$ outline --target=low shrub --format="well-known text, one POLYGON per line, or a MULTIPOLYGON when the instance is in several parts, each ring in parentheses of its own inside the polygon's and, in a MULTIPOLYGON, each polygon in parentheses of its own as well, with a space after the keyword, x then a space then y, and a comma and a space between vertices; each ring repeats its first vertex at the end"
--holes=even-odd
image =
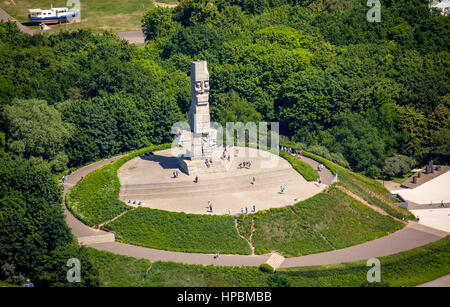
POLYGON ((283 151, 280 151, 279 153, 281 157, 287 160, 297 172, 298 172, 308 181, 314 181, 320 178, 318 173, 313 167, 299 159, 283 151))
POLYGON ((275 271, 273 267, 266 263, 264 263, 260 265, 259 268, 262 272, 269 273, 274 273, 274 271, 275 271))

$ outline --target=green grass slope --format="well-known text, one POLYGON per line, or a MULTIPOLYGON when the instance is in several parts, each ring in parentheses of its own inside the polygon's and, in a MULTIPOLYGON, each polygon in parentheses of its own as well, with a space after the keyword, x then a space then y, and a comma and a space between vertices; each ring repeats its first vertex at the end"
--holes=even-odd
POLYGON ((435 279, 450 273, 450 261, 448 257, 448 251, 450 247, 450 235, 440 240, 411 250, 388 256, 379 258, 381 265, 381 283, 369 284, 366 279, 367 272, 370 268, 366 266, 366 261, 360 261, 341 264, 282 269, 274 273, 263 272, 257 267, 228 267, 193 265, 188 265, 169 262, 158 262, 152 263, 145 259, 138 259, 89 248, 92 260, 100 275, 100 286, 162 286, 189 287, 218 286, 222 287, 233 286, 259 287, 270 286, 303 286, 307 287, 322 286, 346 286, 350 287, 367 286, 415 286, 435 279))
POLYGON ((66 196, 66 204, 69 210, 79 219, 89 226, 97 227, 98 225, 115 217, 124 211, 130 209, 125 203, 119 200, 120 184, 117 171, 123 164, 137 156, 149 151, 158 150, 169 148, 169 144, 152 146, 135 151, 94 171, 90 173, 80 182, 72 188, 71 188, 66 196))
MULTIPOLYGON (((255 247, 255 253, 262 254, 277 251, 287 256, 297 256, 327 251, 346 247, 372 240, 386 235, 402 228, 403 224, 387 216, 383 216, 344 193, 335 187, 331 187, 327 190, 292 206, 267 210, 258 212, 251 216, 255 219, 254 226, 253 243, 255 247)), ((249 228, 250 217, 239 217, 240 228, 249 228)))
POLYGON ((105 226, 116 232, 117 236, 117 240, 132 244, 144 246, 158 249, 189 252, 214 253, 218 250, 222 253, 229 253, 250 254, 250 249, 247 242, 238 236, 235 226, 234 218, 230 216, 217 216, 188 214, 140 207, 135 210, 129 212, 105 226))
MULTIPOLYGON (((357 173, 351 171, 332 162, 321 157, 306 151, 302 151, 304 156, 308 157, 322 164, 334 174, 337 170, 338 178, 338 185, 344 187, 365 200, 366 201, 371 204, 379 207, 390 215, 399 219, 416 220, 414 216, 407 209, 394 205, 396 200, 388 196, 390 193, 381 183, 357 173)), ((294 143, 285 144, 300 151, 300 148, 294 143)))

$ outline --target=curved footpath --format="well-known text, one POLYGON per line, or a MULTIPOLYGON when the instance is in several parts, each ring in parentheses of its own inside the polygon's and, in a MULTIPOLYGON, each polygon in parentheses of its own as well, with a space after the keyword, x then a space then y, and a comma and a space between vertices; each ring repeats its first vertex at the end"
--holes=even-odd
MULTIPOLYGON (((400 230, 384 237, 346 248, 332 251, 291 258, 285 258, 276 253, 261 255, 222 255, 217 259, 213 258, 215 254, 187 253, 160 250, 116 242, 114 240, 114 234, 90 228, 77 219, 65 207, 66 219, 67 223, 80 243, 97 249, 137 258, 145 258, 151 261, 170 261, 187 264, 192 264, 230 266, 258 266, 267 262, 276 262, 276 266, 282 268, 334 264, 362 260, 394 254, 428 244, 438 240, 448 235, 448 233, 413 222, 409 222, 407 226, 400 230)), ((85 166, 67 176, 67 180, 64 186, 64 194, 83 177, 92 171, 121 157, 121 155, 85 166)), ((321 175, 323 181, 329 184, 332 174, 324 170, 321 175)), ((316 168, 318 163, 312 159, 302 159, 316 168)), ((444 284, 448 285, 448 277, 442 279, 444 284)))

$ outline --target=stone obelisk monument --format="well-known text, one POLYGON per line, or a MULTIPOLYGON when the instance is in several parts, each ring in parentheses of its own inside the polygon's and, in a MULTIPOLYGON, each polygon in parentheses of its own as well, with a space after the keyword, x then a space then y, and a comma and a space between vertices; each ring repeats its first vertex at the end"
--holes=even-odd
POLYGON ((192 144, 191 159, 198 159, 211 158, 214 149, 216 144, 216 131, 210 127, 209 96, 210 85, 209 84, 209 75, 206 61, 196 61, 191 63, 191 107, 189 113, 189 123, 192 134, 192 144))
POLYGON ((179 145, 186 149, 186 155, 179 159, 179 166, 189 174, 196 173, 205 168, 209 169, 211 165, 207 164, 205 159, 211 159, 216 146, 217 131, 210 126, 209 95, 210 86, 209 81, 209 74, 206 61, 195 61, 191 63, 191 107, 188 115, 189 121, 190 131, 184 130, 180 130, 176 136, 176 139, 179 145))

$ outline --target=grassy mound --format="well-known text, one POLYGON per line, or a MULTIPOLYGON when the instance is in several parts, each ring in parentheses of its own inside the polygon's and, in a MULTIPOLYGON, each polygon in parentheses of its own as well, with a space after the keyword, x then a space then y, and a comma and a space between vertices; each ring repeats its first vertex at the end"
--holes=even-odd
MULTIPOLYGON (((262 254, 276 250, 286 256, 295 256, 321 252, 351 246, 389 234, 401 228, 402 224, 387 216, 381 215, 332 186, 328 191, 323 192, 311 198, 291 206, 263 211, 238 218, 239 233, 249 239, 252 231, 252 221, 254 217, 254 228, 252 238, 256 253, 262 254)), ((249 254, 250 250, 246 241, 241 238, 236 230, 233 217, 200 215, 171 212, 147 208, 139 208, 126 213, 106 226, 116 232, 117 240, 127 243, 160 249, 190 252, 215 253, 218 249, 221 253, 240 254, 249 254)), ((67 198, 67 206, 79 219, 91 226, 96 226, 113 218, 131 207, 118 200, 120 186, 117 171, 124 163, 146 152, 167 149, 171 144, 165 144, 135 151, 91 173, 70 191, 67 198)), ((372 191, 384 193, 384 189, 373 190, 377 187, 369 179, 339 168, 343 183, 350 182, 354 177, 357 184, 348 187, 357 194, 358 188, 369 186, 372 191)), ((281 153, 304 175, 312 181, 318 173, 307 164, 285 153, 281 153)), ((322 163, 334 170, 335 164, 323 159, 322 163)))
POLYGON ((230 216, 216 216, 189 214, 140 207, 128 213, 105 226, 116 232, 117 236, 117 240, 132 244, 159 249, 188 252, 214 253, 218 250, 222 253, 229 253, 250 254, 250 249, 246 241, 239 237, 235 228, 234 218, 230 216))
MULTIPOLYGON (((314 154, 302 150, 304 156, 308 157, 322 164, 332 172, 333 174, 337 172, 338 176, 338 185, 346 188, 366 201, 371 204, 379 207, 390 215, 399 219, 416 220, 413 214, 406 209, 395 205, 396 200, 388 196, 390 193, 381 183, 357 173, 351 171, 334 163, 314 154)), ((294 143, 290 143, 287 145, 297 150, 301 149, 294 143)))
POLYGON ((343 248, 378 238, 386 235, 402 228, 402 223, 396 221, 388 216, 383 216, 349 196, 335 187, 331 187, 328 191, 316 195, 292 206, 261 211, 251 216, 241 216, 238 221, 240 229, 248 229, 252 218, 254 218, 254 227, 253 242, 256 253, 261 254, 277 251, 287 256, 298 256, 343 248))
POLYGON ((87 225, 96 227, 102 222, 113 218, 129 208, 126 204, 119 200, 120 181, 116 180, 117 176, 117 170, 113 162, 93 172, 88 174, 85 178, 70 190, 66 197, 66 203, 69 210, 79 219, 87 225))
POLYGON ((250 287, 279 286, 374 286, 378 285, 389 286, 413 286, 430 281, 450 273, 450 261, 448 257, 448 251, 450 247, 450 235, 440 240, 415 249, 384 257, 377 258, 381 261, 381 283, 369 284, 366 280, 366 274, 370 268, 366 266, 366 261, 360 261, 342 264, 283 269, 278 269, 276 273, 264 272, 257 267, 230 267, 187 265, 169 262, 158 262, 152 263, 145 259, 137 259, 88 248, 91 254, 93 262, 99 272, 101 286, 172 286, 176 287, 187 286, 201 287, 208 286, 215 286, 226 287, 231 286, 250 287))
POLYGON ((97 227, 98 225, 115 217, 124 211, 130 209, 125 203, 119 200, 120 182, 116 171, 126 162, 146 152, 165 149, 170 147, 169 143, 163 145, 153 146, 135 151, 88 174, 84 179, 71 189, 66 196, 66 204, 69 210, 79 219, 89 226, 97 227))

